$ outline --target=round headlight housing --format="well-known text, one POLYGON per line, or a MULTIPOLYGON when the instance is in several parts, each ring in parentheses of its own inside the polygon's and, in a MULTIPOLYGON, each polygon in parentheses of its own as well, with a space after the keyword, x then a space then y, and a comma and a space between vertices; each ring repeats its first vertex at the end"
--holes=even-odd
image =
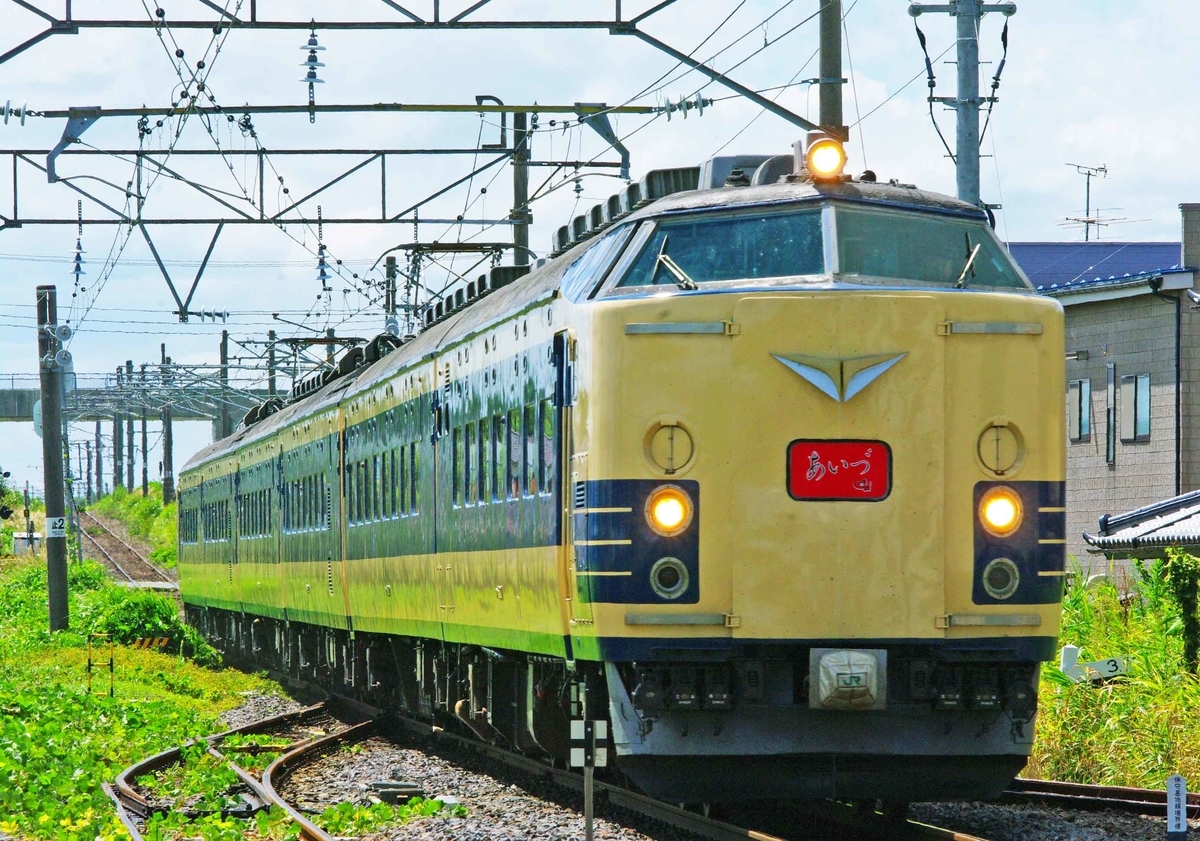
POLYGON ((985 568, 982 577, 983 586, 988 595, 997 600, 1006 600, 1015 593, 1020 581, 1019 571, 1014 562, 1007 558, 1002 557, 991 560, 985 568))
POLYGON ((675 599, 680 597, 689 586, 690 578, 687 568, 679 559, 672 557, 664 557, 655 562, 650 571, 650 579, 651 587, 657 595, 665 599, 675 599))
POLYGON ((1023 520, 1023 506, 1020 495, 1008 486, 995 486, 986 491, 980 499, 978 510, 979 520, 985 531, 996 537, 1007 537, 1017 531, 1023 520))
POLYGON ((815 140, 809 145, 805 155, 805 163, 811 177, 816 181, 840 179, 846 163, 846 154, 842 143, 835 138, 826 136, 815 140))
POLYGON ((651 529, 660 535, 668 537, 676 536, 687 529, 693 519, 693 505, 689 495, 681 488, 675 485, 664 485, 655 489, 648 497, 645 508, 646 520, 651 529))

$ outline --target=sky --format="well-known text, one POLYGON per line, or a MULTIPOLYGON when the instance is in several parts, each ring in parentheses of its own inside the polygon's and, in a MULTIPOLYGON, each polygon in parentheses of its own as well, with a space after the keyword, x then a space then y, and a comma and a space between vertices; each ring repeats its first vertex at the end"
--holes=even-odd
MULTIPOLYGON (((113 225, 0 227, 0 380, 17 387, 36 387, 35 286, 57 284, 61 314, 77 331, 69 346, 81 384, 99 383, 121 363, 157 363, 161 344, 178 364, 216 365, 221 329, 230 330, 237 383, 262 388, 261 344, 270 328, 284 335, 373 335, 384 328, 375 263, 386 250, 411 241, 504 240, 508 228, 404 223, 318 226, 316 215, 363 217, 380 214, 380 167, 373 163, 290 214, 285 227, 228 226, 219 238, 191 308, 229 312, 227 319, 178 321, 170 292, 139 232, 113 225), (327 295, 317 278, 317 242, 326 244, 333 275, 327 295), (71 272, 77 237, 87 260, 78 288, 71 272)), ((1105 239, 1178 241, 1180 203, 1200 200, 1200 174, 1193 151, 1200 129, 1200 89, 1194 83, 1200 5, 1191 0, 1165 0, 1152 6, 1109 0, 1023 0, 1009 23, 1009 46, 996 104, 981 148, 983 200, 999 205, 997 233, 1011 241, 1082 240, 1082 230, 1066 218, 1083 215, 1085 181, 1073 164, 1107 168, 1107 177, 1092 180, 1092 209, 1115 222, 1099 231, 1105 239)), ((631 151, 634 179, 653 169, 696 165, 715 154, 786 154, 803 131, 632 37, 597 31, 323 31, 318 26, 322 84, 315 86, 318 104, 385 102, 473 104, 477 95, 546 106, 588 102, 656 106, 698 96, 714 100, 701 114, 613 115, 614 128, 631 151)), ((253 106, 306 103, 304 32, 173 30, 172 20, 216 20, 217 14, 198 0, 160 0, 164 30, 89 29, 48 38, 0 66, 0 99, 37 112, 77 106, 166 107, 180 95, 176 66, 203 58, 206 92, 240 119, 248 105, 257 140, 268 151, 263 204, 270 214, 363 159, 301 159, 271 152, 310 148, 474 148, 500 139, 496 114, 389 114, 264 115, 253 106)), ((906 0, 844 0, 844 112, 851 131, 848 168, 953 194, 954 170, 930 121, 923 59, 906 0)), ((817 119, 817 94, 801 82, 817 75, 817 0, 680 0, 640 24, 646 32, 712 65, 804 117, 817 119)), ((18 166, 19 207, 22 218, 74 218, 79 188, 114 207, 123 208, 134 167, 130 159, 101 154, 59 158, 57 185, 23 160, 18 166)), ((145 176, 142 216, 176 286, 189 286, 213 234, 212 225, 155 226, 155 219, 214 216, 225 210, 169 176, 145 176)), ((551 179, 548 193, 534 202, 531 246, 545 256, 554 230, 624 186, 611 168, 551 179)), ((468 174, 486 155, 388 157, 386 205, 393 214, 468 174)), ((511 207, 511 169, 496 166, 422 207, 424 218, 502 219, 511 207)), ((257 179, 251 157, 170 158, 171 170, 250 213, 257 179)), ((534 160, 617 160, 600 136, 567 115, 541 114, 531 149, 534 160)), ((191 118, 150 127, 142 148, 252 150, 256 143, 234 123, 191 118)), ((613 0, 493 0, 476 19, 601 18, 612 14, 613 0)), ((257 0, 260 19, 307 20, 337 8, 338 20, 391 20, 399 15, 380 0, 329 3, 257 0)), ((8 423, 0 436, 0 465, 17 485, 42 485, 41 443, 28 423, 8 423)), ((927 37, 940 97, 954 94, 954 20, 930 13, 917 20, 927 37)), ((32 116, 0 125, 0 149, 50 149, 61 139, 66 120, 32 116)), ((86 149, 136 150, 140 139, 135 117, 106 117, 84 132, 86 149)), ((155 0, 74 0, 75 18, 150 20, 155 0)), ((42 30, 45 22, 10 0, 0 0, 0 54, 42 30)), ((986 90, 1001 58, 1002 15, 989 14, 980 26, 981 88, 986 90)), ((176 422, 176 468, 212 438, 209 423, 176 422)), ((469 269, 476 258, 465 255, 427 268, 424 281, 436 289, 469 269)), ((12 154, 0 161, 0 216, 12 216, 12 154)), ((150 422, 150 476, 158 477, 160 425, 150 422)), ((953 147, 954 115, 935 105, 934 116, 953 147)), ((470 7, 470 0, 441 0, 444 18, 470 7)), ((655 4, 649 0, 623 0, 625 19, 655 4)), ((91 439, 93 423, 71 425, 72 441, 91 439)), ((431 18, 433 0, 410 0, 409 9, 431 18)), ((86 217, 108 215, 92 198, 82 198, 86 217)), ((64 0, 32 0, 49 13, 61 13, 64 0)), ((535 189, 554 169, 538 166, 531 177, 535 189)))

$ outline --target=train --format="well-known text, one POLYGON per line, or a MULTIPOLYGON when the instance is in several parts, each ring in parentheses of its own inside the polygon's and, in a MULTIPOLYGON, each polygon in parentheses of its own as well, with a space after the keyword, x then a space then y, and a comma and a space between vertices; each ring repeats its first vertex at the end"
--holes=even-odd
POLYGON ((186 614, 230 659, 270 668, 563 765, 570 759, 572 722, 605 720, 614 773, 651 795, 679 803, 825 798, 896 803, 997 797, 1026 763, 1033 742, 1040 664, 1055 655, 1065 577, 1064 326, 1060 303, 1036 294, 980 208, 897 181, 845 174, 845 151, 835 138, 817 136, 788 154, 715 157, 698 167, 653 171, 555 232, 553 255, 537 267, 499 265, 427 308, 415 336, 381 335, 280 397, 252 408, 234 433, 194 455, 179 476, 179 573, 186 614))

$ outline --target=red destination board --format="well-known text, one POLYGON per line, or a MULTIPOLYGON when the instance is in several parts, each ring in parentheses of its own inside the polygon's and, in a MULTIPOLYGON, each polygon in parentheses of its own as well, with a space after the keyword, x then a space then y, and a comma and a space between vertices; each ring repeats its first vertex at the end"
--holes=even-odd
POLYGON ((787 484, 789 493, 793 499, 804 501, 877 501, 885 499, 891 491, 891 451, 887 443, 876 440, 820 440, 802 439, 790 442, 787 453, 787 484))

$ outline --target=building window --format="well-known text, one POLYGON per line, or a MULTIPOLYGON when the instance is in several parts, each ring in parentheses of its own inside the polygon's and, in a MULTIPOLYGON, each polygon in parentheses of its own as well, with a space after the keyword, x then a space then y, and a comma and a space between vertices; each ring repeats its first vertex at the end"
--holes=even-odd
POLYGON ((1070 382, 1068 389, 1068 407, 1069 437, 1071 441, 1078 442, 1089 441, 1091 437, 1091 389, 1090 380, 1078 380, 1070 382))
POLYGON ((1139 374, 1121 377, 1121 442, 1141 442, 1148 441, 1150 437, 1150 378, 1148 374, 1139 374))

